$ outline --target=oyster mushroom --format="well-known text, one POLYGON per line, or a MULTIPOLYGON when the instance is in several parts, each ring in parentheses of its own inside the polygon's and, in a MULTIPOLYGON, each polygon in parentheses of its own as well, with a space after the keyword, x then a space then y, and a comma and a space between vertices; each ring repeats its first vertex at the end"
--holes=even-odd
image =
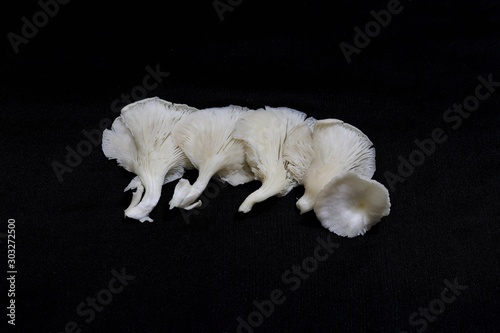
POLYGON ((222 108, 213 108, 201 110, 186 116, 179 122, 172 134, 175 143, 189 159, 195 168, 199 170, 199 176, 192 186, 186 179, 181 179, 176 186, 173 197, 170 203, 170 209, 177 207, 188 210, 200 206, 202 201, 195 202, 206 188, 211 178, 215 175, 222 180, 234 186, 242 184, 253 180, 253 175, 246 163, 243 143, 232 136, 239 118, 249 110, 235 105, 222 108))
POLYGON ((390 202, 388 190, 383 185, 378 182, 351 172, 347 172, 333 178, 323 189, 318 195, 314 206, 314 210, 318 219, 324 227, 340 236, 345 236, 351 238, 360 235, 364 235, 371 227, 379 222, 382 217, 387 216, 390 212, 390 202))
POLYGON ((244 142, 247 162, 255 176, 262 184, 260 188, 248 196, 239 208, 240 212, 248 213, 255 203, 261 202, 272 196, 283 196, 289 193, 292 188, 300 184, 310 164, 313 152, 312 147, 311 127, 314 121, 311 117, 307 121, 304 113, 288 108, 267 108, 247 113, 238 121, 234 137, 244 142))
POLYGON ((307 171, 303 182, 305 189, 304 195, 295 203, 302 214, 312 210, 318 194, 331 179, 336 176, 346 172, 350 172, 367 178, 371 178, 375 171, 375 150, 372 143, 365 134, 355 127, 335 119, 316 120, 312 137, 312 144, 315 154, 311 164, 307 171))
POLYGON ((185 168, 190 168, 191 164, 179 147, 174 144, 172 137, 172 131, 181 118, 196 110, 186 105, 174 104, 155 97, 142 100, 125 106, 121 112, 121 116, 116 119, 111 130, 104 130, 102 145, 104 154, 110 159, 116 159, 119 165, 137 175, 125 189, 137 189, 132 198, 132 202, 125 212, 125 216, 142 221, 153 221, 148 215, 156 205, 161 195, 161 188, 163 184, 180 178, 183 174, 185 168))

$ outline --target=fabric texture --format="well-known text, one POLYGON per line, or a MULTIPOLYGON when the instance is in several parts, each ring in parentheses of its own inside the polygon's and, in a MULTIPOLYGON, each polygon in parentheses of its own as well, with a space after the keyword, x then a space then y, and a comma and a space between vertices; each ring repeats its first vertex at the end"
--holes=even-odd
MULTIPOLYGON (((275 2, 223 0, 219 1, 121 4, 103 7, 102 3, 50 1, 18 3, 5 12, 0 71, 2 228, 1 251, 7 252, 7 220, 16 219, 16 326, 9 325, 3 314, 4 332, 151 332, 500 332, 500 187, 500 42, 500 4, 496 1, 402 1, 275 2), (177 181, 163 185, 161 199, 149 216, 155 221, 142 223, 122 217, 133 193, 122 191, 134 176, 103 155, 100 139, 104 129, 109 128, 123 106, 142 98, 155 97, 200 109, 236 105, 256 109, 266 107, 291 107, 317 119, 335 118, 357 127, 371 139, 376 150, 376 170, 373 178, 390 189, 391 213, 363 236, 343 239, 322 227, 312 211, 301 216, 295 205, 305 190, 300 185, 282 198, 274 197, 255 205, 249 214, 238 213, 238 206, 261 185, 256 181, 235 187, 213 179, 201 197, 202 206, 189 212, 168 208, 177 181), (40 2, 54 15, 36 15, 34 29, 24 28, 42 8, 40 2)), ((198 176, 194 169, 184 175, 192 184, 198 176)), ((3 277, 2 294, 10 288, 3 277)))

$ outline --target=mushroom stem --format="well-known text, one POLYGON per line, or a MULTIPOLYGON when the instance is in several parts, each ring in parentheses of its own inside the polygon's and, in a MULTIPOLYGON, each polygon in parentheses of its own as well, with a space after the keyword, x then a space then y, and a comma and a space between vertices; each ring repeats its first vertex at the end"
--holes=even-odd
POLYGON ((296 205, 299 210, 301 215, 310 211, 313 210, 316 197, 316 195, 308 188, 306 188, 304 195, 297 201, 296 205))
POLYGON ((239 207, 239 212, 248 213, 252 208, 254 204, 261 202, 273 196, 278 195, 282 193, 284 188, 287 188, 289 184, 289 180, 285 179, 282 181, 276 181, 275 178, 266 178, 262 183, 261 187, 249 195, 239 207))
POLYGON ((141 199, 144 192, 144 187, 141 182, 139 177, 137 175, 129 184, 124 190, 124 192, 135 189, 137 190, 133 192, 131 203, 125 211, 125 217, 127 214, 127 212, 138 205, 141 199))
POLYGON ((191 187, 190 185, 190 189, 187 194, 177 206, 177 207, 182 208, 186 210, 190 210, 197 207, 201 206, 201 201, 194 203, 196 199, 198 199, 203 192, 207 186, 211 178, 209 175, 204 177, 199 177, 191 187))
POLYGON ((201 206, 201 201, 194 203, 200 196, 206 188, 211 179, 214 175, 222 166, 223 159, 216 158, 213 160, 200 167, 198 178, 191 186, 187 180, 185 180, 177 184, 172 198, 170 202, 170 209, 177 207, 188 210, 201 206))
POLYGON ((161 191, 163 183, 164 175, 159 175, 154 176, 147 173, 143 176, 140 176, 141 180, 144 185, 145 193, 140 203, 134 207, 125 212, 126 217, 137 219, 141 222, 145 221, 152 222, 153 220, 149 217, 149 213, 151 212, 158 202, 161 195, 161 191))

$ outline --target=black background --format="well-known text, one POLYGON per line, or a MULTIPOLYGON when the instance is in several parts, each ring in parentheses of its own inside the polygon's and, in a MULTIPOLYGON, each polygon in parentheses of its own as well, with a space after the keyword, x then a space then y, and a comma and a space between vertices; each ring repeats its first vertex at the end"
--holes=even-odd
MULTIPOLYGON (((150 3, 146 1, 109 3, 72 0, 15 54, 6 33, 21 33, 23 15, 30 19, 40 8, 35 1, 3 8, 2 62, 0 66, 2 233, 6 233, 8 218, 16 219, 17 280, 16 285, 16 328, 8 326, 9 332, 62 332, 68 321, 78 322, 83 332, 236 332, 238 315, 245 318, 256 309, 252 302, 266 300, 274 289, 281 289, 287 298, 254 332, 386 332, 415 331, 424 326, 409 324, 410 315, 439 298, 447 279, 468 287, 425 328, 427 332, 499 332, 500 180, 499 88, 455 130, 442 119, 446 110, 474 93, 480 75, 500 82, 500 4, 496 1, 403 1, 403 10, 348 64, 339 47, 340 42, 353 43, 355 25, 363 28, 372 18, 369 11, 385 9, 388 1, 244 1, 220 20, 210 0, 201 2, 150 3), (164 186, 160 202, 152 213, 153 224, 122 219, 131 194, 122 192, 133 176, 105 158, 99 145, 59 181, 52 167, 54 160, 64 164, 68 146, 74 148, 84 139, 82 131, 96 129, 103 118, 115 119, 110 103, 142 83, 148 65, 171 74, 148 95, 201 108, 234 104, 255 108, 266 106, 290 106, 317 118, 339 118, 359 128, 371 138, 377 150, 377 171, 374 178, 387 186, 386 170, 398 174, 399 155, 406 159, 417 148, 414 141, 430 138, 433 130, 441 127, 448 138, 391 193, 392 213, 363 237, 343 239, 322 228, 312 212, 301 216, 294 204, 304 191, 300 186, 283 198, 273 198, 258 205, 247 215, 237 213, 238 205, 260 185, 256 182, 237 187, 213 187, 199 213, 186 218, 177 210, 167 209, 176 182, 164 186), (88 324, 74 309, 108 285, 114 268, 136 277, 88 324), (294 292, 281 275, 314 253, 318 237, 340 245, 294 292)), ((4 235, 0 240, 5 254, 8 243, 4 235)), ((188 172, 187 177, 194 181, 197 172, 188 172)), ((2 288, 2 299, 6 299, 6 288, 2 288)))

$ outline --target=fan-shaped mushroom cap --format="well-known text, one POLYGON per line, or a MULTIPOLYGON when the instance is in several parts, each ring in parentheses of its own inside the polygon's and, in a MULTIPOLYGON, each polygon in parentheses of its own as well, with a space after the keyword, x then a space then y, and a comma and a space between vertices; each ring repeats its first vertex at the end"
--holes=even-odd
POLYGON ((368 178, 372 177, 375 171, 375 151, 369 138, 358 129, 337 119, 316 120, 312 137, 312 145, 314 152, 314 158, 310 166, 307 170, 303 183, 305 188, 305 193, 297 202, 297 206, 302 214, 312 210, 318 194, 323 188, 333 177, 347 172, 351 172, 368 178))
POLYGON ((255 203, 263 201, 272 196, 283 196, 300 183, 312 159, 311 136, 311 120, 305 121, 306 115, 301 112, 287 108, 268 108, 247 113, 238 121, 234 137, 244 142, 247 162, 256 178, 262 182, 262 186, 256 191, 249 195, 239 208, 240 212, 249 212, 255 203))
POLYGON ((196 199, 202 194, 211 178, 215 175, 234 186, 251 181, 254 177, 245 161, 244 145, 241 141, 233 138, 237 122, 249 109, 235 106, 222 107, 200 110, 185 117, 178 124, 172 133, 174 141, 199 171, 199 176, 195 183, 191 186, 187 180, 182 179, 176 186, 173 197, 170 203, 170 209, 177 207, 188 209, 198 207, 201 202, 193 204, 196 199))
POLYGON ((388 191, 383 185, 378 182, 350 172, 335 177, 328 183, 318 195, 314 206, 314 210, 317 217, 323 226, 336 234, 340 236, 354 237, 360 235, 364 235, 371 227, 379 222, 381 218, 389 214, 391 205, 388 191))
POLYGON ((111 130, 106 130, 103 134, 103 151, 108 158, 117 160, 119 164, 129 171, 133 172, 139 177, 140 183, 135 178, 126 189, 137 189, 133 196, 131 204, 125 212, 126 216, 142 221, 152 221, 148 216, 159 200, 161 193, 161 188, 164 183, 172 181, 181 177, 185 168, 191 167, 189 160, 173 142, 171 135, 173 129, 182 117, 197 110, 186 105, 174 104, 155 97, 142 100, 128 105, 123 108, 120 116, 114 122, 111 130), (138 203, 144 189, 146 193, 138 203))

